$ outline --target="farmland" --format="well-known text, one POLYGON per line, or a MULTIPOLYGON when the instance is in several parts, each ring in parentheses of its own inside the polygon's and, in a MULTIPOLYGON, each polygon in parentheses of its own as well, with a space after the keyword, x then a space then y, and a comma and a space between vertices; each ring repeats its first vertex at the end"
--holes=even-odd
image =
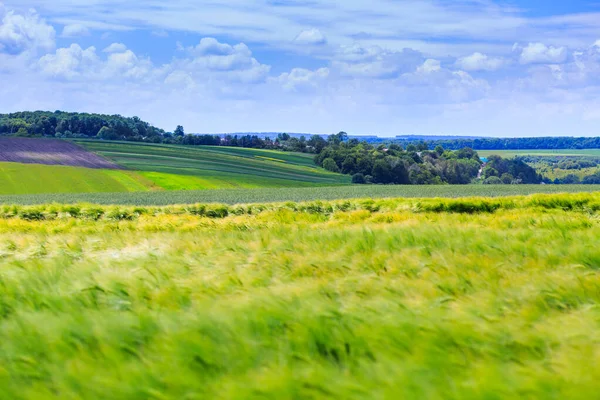
POLYGON ((195 148, 177 146, 88 141, 68 142, 64 140, 0 138, 0 195, 11 194, 119 192, 158 190, 199 190, 248 188, 310 187, 318 186, 343 185, 349 183, 349 177, 327 172, 315 166, 311 155, 250 149, 209 147, 195 148))
POLYGON ((498 155, 504 158, 509 158, 517 156, 553 156, 576 157, 600 157, 600 149, 584 149, 580 150, 574 149, 566 149, 564 150, 477 150, 478 154, 482 157, 487 157, 491 155, 498 155))
POLYGON ((361 198, 422 197, 442 197, 451 198, 475 196, 492 197, 541 193, 563 193, 596 192, 600 191, 600 185, 442 185, 349 185, 330 187, 238 189, 205 190, 195 191, 166 191, 119 193, 89 193, 22 195, 0 195, 0 204, 17 204, 26 205, 50 203, 83 203, 131 205, 159 205, 203 203, 250 203, 329 200, 361 198))
POLYGON ((350 177, 328 172, 316 166, 313 161, 313 156, 300 153, 288 153, 266 150, 224 147, 159 145, 120 142, 77 141, 78 144, 93 152, 100 154, 129 169, 138 171, 147 178, 168 190, 190 190, 236 188, 324 186, 349 184, 350 177))
POLYGON ((46 139, 12 138, 0 137, 0 162, 7 162, 28 163, 52 165, 59 165, 105 169, 119 169, 117 165, 95 154, 86 151, 70 142, 60 140, 46 139))
POLYGON ((117 207, 55 205, 0 208, 0 398, 20 399, 111 398, 119 399, 286 398, 404 398, 417 399, 534 398, 594 399, 600 377, 600 254, 598 250, 600 197, 596 193, 487 199, 395 199, 223 206, 117 207))
POLYGON ((51 165, 12 163, 8 162, 0 162, 0 195, 34 194, 53 193, 83 193, 106 192, 121 192, 144 191, 157 189, 151 181, 134 172, 111 169, 93 169, 78 167, 51 165))

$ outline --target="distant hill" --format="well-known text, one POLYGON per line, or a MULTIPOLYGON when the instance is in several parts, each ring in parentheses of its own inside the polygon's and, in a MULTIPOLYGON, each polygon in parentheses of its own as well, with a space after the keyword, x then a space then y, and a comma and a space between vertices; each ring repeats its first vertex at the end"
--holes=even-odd
POLYGON ((397 135, 394 140, 415 141, 426 141, 449 140, 455 140, 476 139, 481 139, 485 137, 477 136, 456 136, 434 135, 397 135))

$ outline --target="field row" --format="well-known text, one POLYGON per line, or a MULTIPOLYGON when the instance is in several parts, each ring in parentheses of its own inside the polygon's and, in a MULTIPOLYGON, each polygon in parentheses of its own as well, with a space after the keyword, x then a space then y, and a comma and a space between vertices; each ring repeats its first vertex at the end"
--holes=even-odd
POLYGON ((27 205, 51 203, 83 203, 152 206, 201 203, 223 203, 228 204, 328 200, 364 198, 421 197, 442 197, 451 198, 477 196, 492 197, 522 195, 541 193, 563 193, 600 192, 600 185, 449 185, 441 186, 395 185, 353 185, 349 186, 298 188, 277 188, 218 190, 138 192, 122 193, 77 193, 69 194, 9 195, 0 196, 0 204, 18 204, 27 205))
MULTIPOLYGON (((180 146, 136 144, 89 141, 76 142, 91 151, 111 159, 121 165, 133 170, 163 173, 188 177, 192 182, 196 178, 207 178, 219 179, 225 184, 231 182, 243 187, 270 187, 345 184, 349 183, 349 177, 328 172, 316 166, 309 155, 250 149, 204 146, 180 146)), ((186 185, 182 189, 194 189, 186 185)))

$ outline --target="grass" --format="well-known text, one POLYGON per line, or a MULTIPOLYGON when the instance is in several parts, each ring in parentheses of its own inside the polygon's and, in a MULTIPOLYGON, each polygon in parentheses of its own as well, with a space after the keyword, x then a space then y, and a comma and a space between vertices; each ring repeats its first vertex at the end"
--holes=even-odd
POLYGON ((233 148, 229 147, 160 145, 124 142, 75 141, 87 149, 110 159, 121 165, 133 170, 146 172, 145 176, 157 185, 169 190, 197 190, 221 188, 296 187, 350 184, 350 177, 325 171, 314 164, 312 155, 256 149, 233 148))
POLYGON ((482 157, 487 157, 491 155, 498 155, 505 158, 509 158, 517 156, 579 156, 577 157, 588 156, 600 157, 600 149, 565 149, 563 150, 477 150, 478 154, 482 157))
POLYGON ((404 197, 408 198, 423 197, 460 197, 479 196, 494 197, 540 193, 561 193, 600 192, 600 185, 456 185, 426 186, 410 185, 404 186, 382 185, 351 185, 347 186, 300 188, 221 189, 217 190, 146 192, 142 193, 105 193, 83 194, 52 194, 12 196, 8 195, 0 196, 0 204, 17 204, 72 203, 83 202, 101 204, 140 205, 157 205, 188 204, 200 202, 211 203, 256 203, 290 201, 332 200, 370 197, 377 198, 404 197))
POLYGON ((78 167, 32 164, 26 164, 7 162, 0 162, 0 195, 15 194, 62 193, 127 192, 153 190, 153 184, 142 176, 131 171, 109 170, 91 169, 78 167))
POLYGON ((232 398, 451 399, 550 398, 588 399, 597 397, 600 379, 600 254, 598 250, 600 197, 598 193, 496 198, 351 200, 227 206, 203 205, 159 207, 126 207, 82 205, 0 206, 0 399, 185 399, 232 398))

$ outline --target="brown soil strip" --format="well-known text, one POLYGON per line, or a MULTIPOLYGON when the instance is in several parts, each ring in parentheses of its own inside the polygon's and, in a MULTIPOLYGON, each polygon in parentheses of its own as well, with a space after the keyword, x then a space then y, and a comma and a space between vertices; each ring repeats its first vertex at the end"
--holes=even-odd
POLYGON ((10 162, 73 166, 100 169, 123 169, 122 167, 82 148, 72 143, 63 140, 53 139, 15 138, 0 137, 0 162, 10 162))

